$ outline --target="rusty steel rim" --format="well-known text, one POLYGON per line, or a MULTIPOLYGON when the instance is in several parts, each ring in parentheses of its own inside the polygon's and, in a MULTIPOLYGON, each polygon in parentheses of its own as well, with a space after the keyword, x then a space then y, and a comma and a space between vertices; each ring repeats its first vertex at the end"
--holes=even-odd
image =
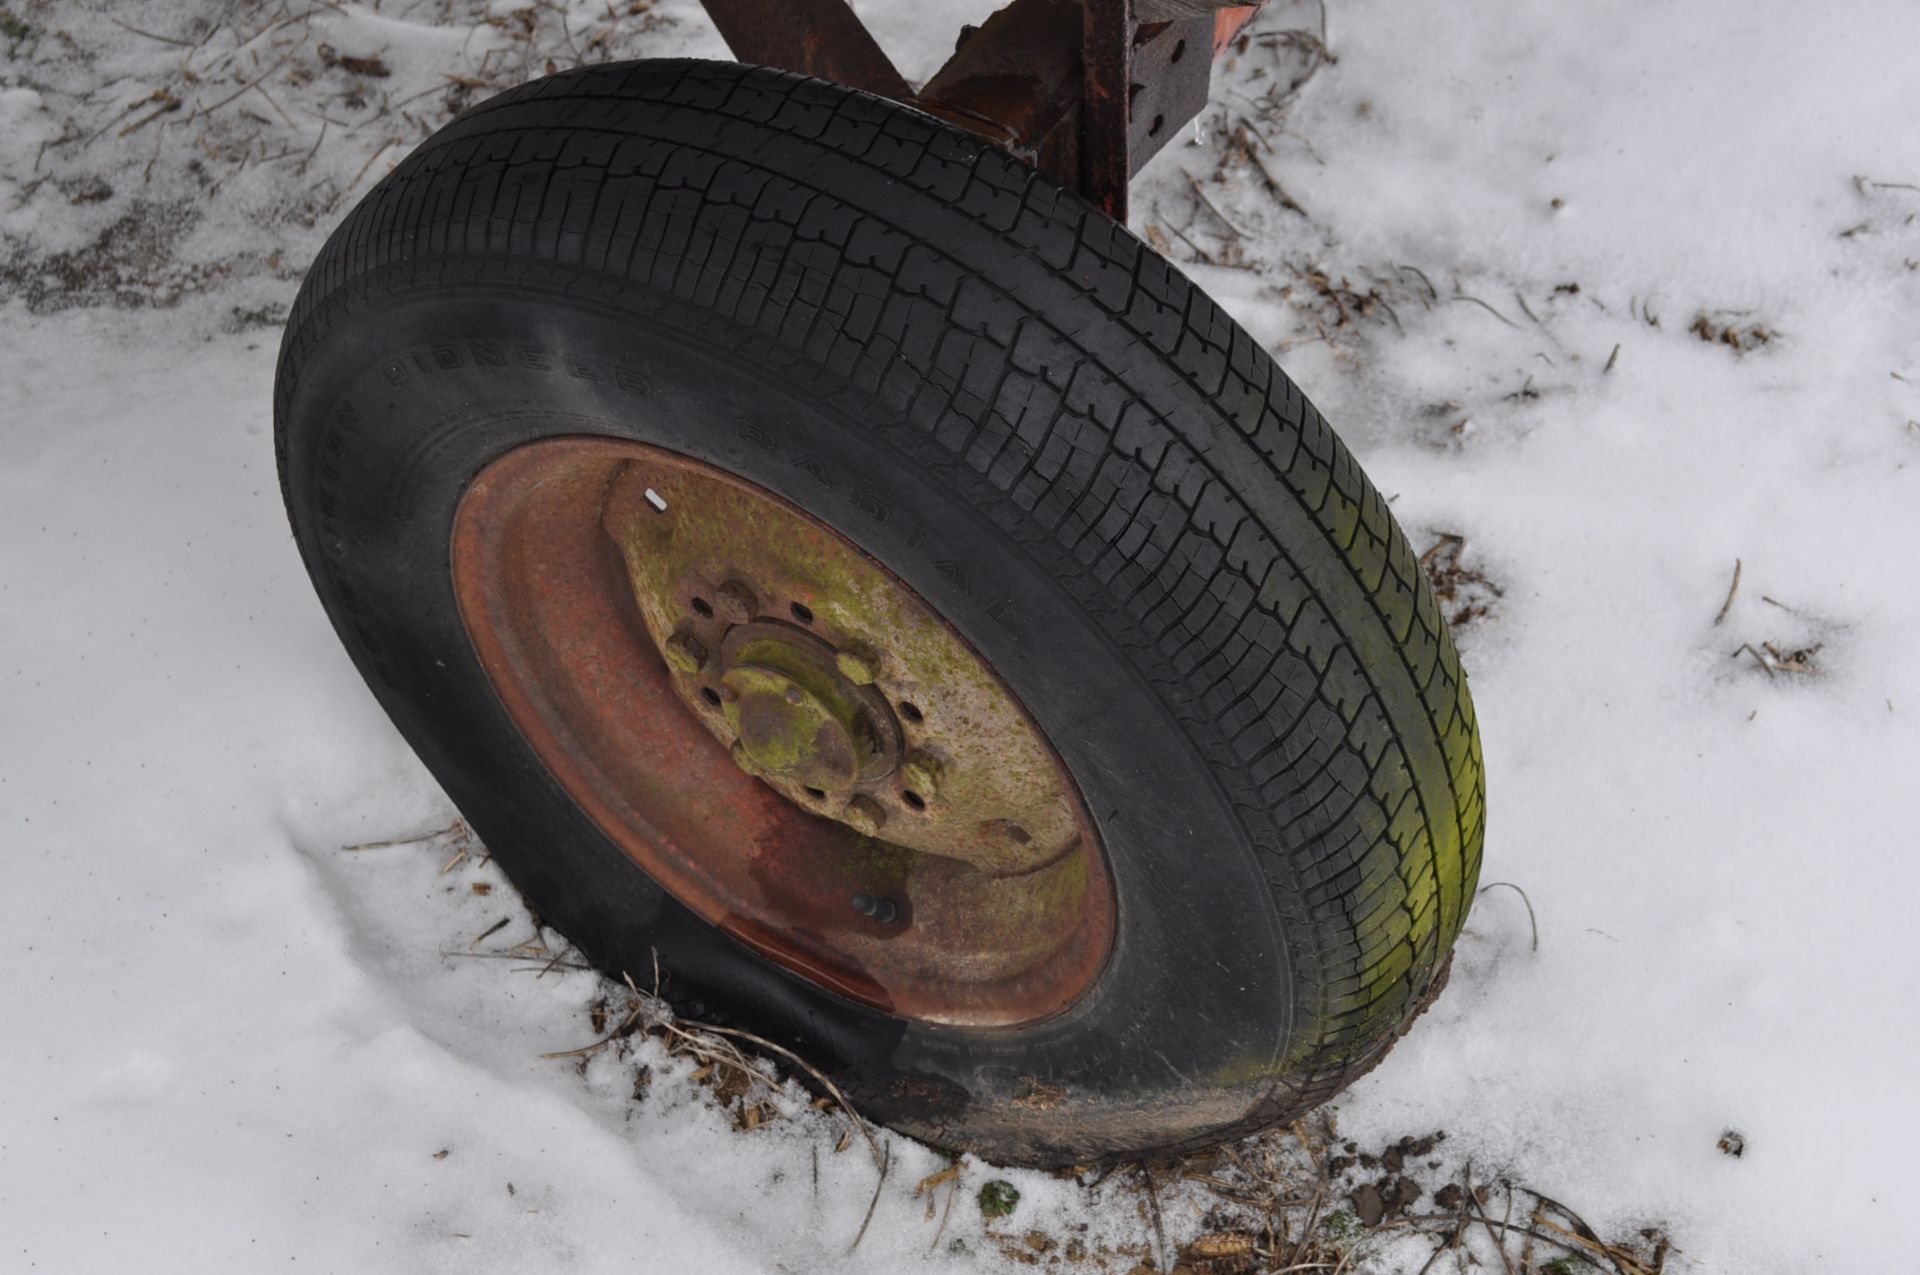
POLYGON ((484 671, 524 739, 571 797, 631 859, 697 914, 781 965, 840 995, 904 1018, 957 1025, 1002 1026, 1033 1022, 1071 1006, 1097 977, 1113 941, 1116 904, 1108 868, 1082 799, 1058 755, 1004 683, 949 623, 888 569, 799 507, 729 472, 660 448, 608 438, 568 437, 525 444, 487 466, 462 496, 451 540, 451 567, 460 613, 484 671))

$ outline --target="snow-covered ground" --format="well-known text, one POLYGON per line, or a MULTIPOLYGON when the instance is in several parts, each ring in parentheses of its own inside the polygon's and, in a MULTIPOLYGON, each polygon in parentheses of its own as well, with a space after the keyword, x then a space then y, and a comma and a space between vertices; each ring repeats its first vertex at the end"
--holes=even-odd
MULTIPOLYGON (((1446 994, 1387 1063, 1338 1101, 1339 1140, 1376 1151, 1406 1134, 1447 1133, 1416 1179, 1523 1184, 1578 1209, 1603 1237, 1671 1236, 1667 1269, 1738 1274, 1920 1270, 1905 1182, 1920 1133, 1915 791, 1920 791, 1920 144, 1920 9, 1904 0, 1398 4, 1335 0, 1319 57, 1320 8, 1275 0, 1217 79, 1214 108, 1136 186, 1134 226, 1235 311, 1343 430, 1452 595, 1486 737, 1491 826, 1480 898, 1446 994)), ((523 954, 536 935, 497 872, 455 834, 358 851, 340 848, 445 828, 456 815, 362 689, 309 590, 279 507, 268 402, 278 323, 305 262, 342 211, 448 111, 557 60, 724 52, 689 2, 411 0, 347 4, 9 0, 0 11, 0 1270, 685 1271, 989 1270, 1153 1266, 1220 1221, 1204 1188, 1163 1171, 1158 1236, 1137 1190, 963 1163, 957 1179, 916 1197, 943 1160, 894 1136, 885 1182, 842 1121, 789 1086, 759 1098, 775 1117, 751 1130, 655 1035, 555 1060, 603 1034, 598 976, 523 954), (973 1192, 998 1177, 1023 1192, 1011 1218, 983 1219, 973 1192)), ((859 5, 911 76, 936 67, 953 28, 991 3, 859 5)), ((1359 1236, 1350 1271, 1416 1270, 1431 1246, 1391 1227, 1359 1236)))

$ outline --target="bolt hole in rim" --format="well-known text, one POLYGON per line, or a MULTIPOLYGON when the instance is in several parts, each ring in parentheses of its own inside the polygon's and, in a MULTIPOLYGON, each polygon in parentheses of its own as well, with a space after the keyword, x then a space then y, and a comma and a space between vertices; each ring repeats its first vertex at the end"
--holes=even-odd
POLYGON ((1037 1021, 1071 1006, 1097 978, 1113 942, 1116 908, 1109 870, 1085 806, 1063 763, 1004 683, 941 616, 885 567, 798 506, 733 474, 663 449, 611 438, 567 437, 524 444, 485 467, 461 498, 450 547, 458 608, 483 670, 527 744, 599 830, 683 904, 775 963, 841 996, 906 1019, 965 1026, 1007 1026, 1037 1021), (942 733, 945 722, 969 723, 967 734, 942 733))

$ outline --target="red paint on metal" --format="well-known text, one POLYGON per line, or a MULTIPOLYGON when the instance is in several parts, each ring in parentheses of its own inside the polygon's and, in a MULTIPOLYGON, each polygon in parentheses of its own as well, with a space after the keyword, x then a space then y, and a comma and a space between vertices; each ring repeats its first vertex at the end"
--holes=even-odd
POLYGON ((899 100, 907 100, 912 90, 845 0, 702 0, 703 6, 732 53, 741 62, 797 71, 899 100))
POLYGON ((1217 10, 1214 17, 1213 53, 1215 57, 1220 56, 1258 12, 1262 4, 1254 4, 1217 10))

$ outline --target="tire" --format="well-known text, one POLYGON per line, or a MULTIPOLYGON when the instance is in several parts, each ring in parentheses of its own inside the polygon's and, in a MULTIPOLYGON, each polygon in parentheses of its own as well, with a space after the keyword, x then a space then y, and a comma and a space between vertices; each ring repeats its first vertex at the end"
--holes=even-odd
POLYGON ((1325 422, 1257 344, 1172 266, 1084 202, 972 136, 889 101, 789 73, 675 60, 592 67, 530 83, 479 106, 425 142, 353 211, 314 263, 287 324, 276 389, 276 444, 292 527, 323 605, 374 693, 537 912, 607 972, 667 970, 666 994, 684 1013, 746 1026, 808 1057, 868 1114, 929 1142, 1019 1164, 1055 1165, 1203 1146, 1299 1115, 1375 1064, 1437 989, 1472 898, 1482 845, 1483 771, 1469 692, 1443 617, 1388 506, 1325 422), (704 461, 802 507, 898 575, 988 660, 1059 753, 1092 814, 1112 877, 1120 924, 1098 979, 1066 1010, 1022 1026, 973 1028, 909 1021, 823 990, 710 927, 632 862, 558 784, 505 710, 463 629, 450 578, 448 541, 464 490, 512 448, 563 435, 632 439, 704 461))

